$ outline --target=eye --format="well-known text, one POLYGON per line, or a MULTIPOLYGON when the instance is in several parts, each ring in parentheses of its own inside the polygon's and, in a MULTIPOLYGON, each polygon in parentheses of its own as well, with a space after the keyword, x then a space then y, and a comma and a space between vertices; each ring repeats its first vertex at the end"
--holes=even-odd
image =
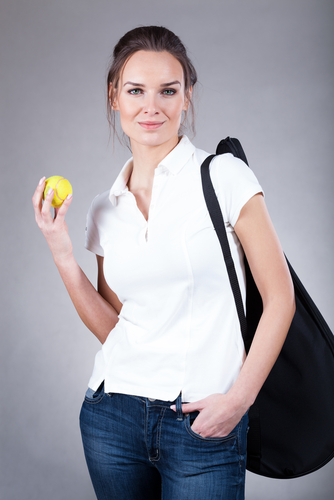
POLYGON ((131 89, 127 92, 131 95, 141 95, 139 94, 143 91, 141 89, 135 88, 136 89, 131 89))
POLYGON ((176 92, 176 90, 175 89, 167 88, 169 89, 164 89, 162 92, 163 95, 170 96, 174 95, 176 92))

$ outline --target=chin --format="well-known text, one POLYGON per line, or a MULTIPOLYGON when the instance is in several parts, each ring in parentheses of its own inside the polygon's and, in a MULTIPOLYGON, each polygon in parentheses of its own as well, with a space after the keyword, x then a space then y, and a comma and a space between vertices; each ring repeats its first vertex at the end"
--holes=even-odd
POLYGON ((178 140, 179 132, 178 130, 171 134, 161 133, 161 131, 150 131, 143 134, 137 134, 131 137, 130 135, 130 141, 132 140, 135 142, 144 146, 150 146, 154 147, 162 145, 174 140, 174 139, 178 140))

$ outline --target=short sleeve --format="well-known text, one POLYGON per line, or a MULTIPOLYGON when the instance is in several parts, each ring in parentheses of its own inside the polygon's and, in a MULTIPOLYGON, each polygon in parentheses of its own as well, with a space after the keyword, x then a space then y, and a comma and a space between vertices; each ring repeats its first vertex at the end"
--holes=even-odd
POLYGON ((100 232, 99 228, 95 221, 96 209, 96 203, 98 195, 93 201, 88 212, 86 220, 85 239, 85 248, 99 256, 104 256, 104 251, 101 245, 101 241, 100 232))
POLYGON ((222 210, 225 222, 229 223, 234 228, 243 207, 254 195, 260 193, 264 194, 263 190, 252 170, 241 160, 235 157, 232 154, 228 153, 215 157, 210 166, 210 172, 213 184, 222 210))

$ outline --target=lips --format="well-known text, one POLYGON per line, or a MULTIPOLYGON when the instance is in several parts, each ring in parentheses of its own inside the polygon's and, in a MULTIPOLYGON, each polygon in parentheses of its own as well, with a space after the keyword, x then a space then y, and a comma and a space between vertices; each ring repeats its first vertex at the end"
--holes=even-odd
POLYGON ((163 124, 165 122, 148 121, 144 121, 146 122, 138 122, 141 127, 148 130, 154 130, 160 128, 163 124))

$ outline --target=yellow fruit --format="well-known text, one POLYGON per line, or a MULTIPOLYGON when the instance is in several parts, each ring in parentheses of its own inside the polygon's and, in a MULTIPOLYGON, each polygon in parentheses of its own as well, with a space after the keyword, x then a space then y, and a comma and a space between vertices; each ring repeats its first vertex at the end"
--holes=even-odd
POLYGON ((54 191, 54 196, 51 205, 54 207, 60 207, 68 195, 73 193, 71 184, 68 180, 60 176, 53 176, 46 179, 46 181, 43 198, 45 198, 51 187, 54 191))

